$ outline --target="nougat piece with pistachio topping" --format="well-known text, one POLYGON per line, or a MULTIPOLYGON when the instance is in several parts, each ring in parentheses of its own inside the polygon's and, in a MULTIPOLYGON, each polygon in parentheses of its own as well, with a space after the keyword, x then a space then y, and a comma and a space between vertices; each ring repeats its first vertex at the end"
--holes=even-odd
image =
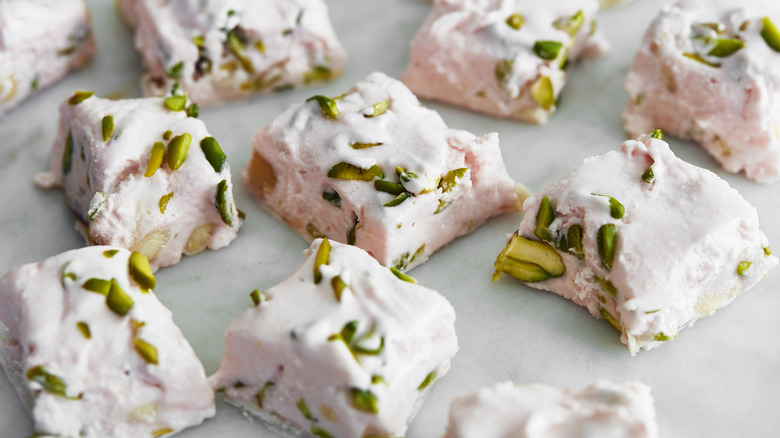
POLYGON ((618 150, 587 159, 579 168, 524 202, 524 220, 496 261, 495 278, 507 273, 524 281, 531 287, 551 291, 587 308, 594 317, 604 319, 616 329, 632 355, 641 349, 650 350, 674 338, 681 329, 727 305, 740 294, 757 283, 779 260, 772 254, 766 236, 760 231, 756 210, 724 181, 710 171, 689 164, 674 156, 658 130, 651 135, 624 142, 618 150))
POLYGON ((164 94, 177 82, 199 105, 212 105, 228 101, 333 79, 342 73, 346 55, 330 23, 327 5, 323 0, 119 0, 120 8, 130 23, 136 27, 135 44, 148 70, 141 82, 145 96, 164 94))
POLYGON ((545 123, 555 109, 569 69, 576 61, 601 53, 606 47, 606 43, 597 31, 595 16, 600 4, 595 0, 564 0, 543 2, 528 0, 442 0, 434 3, 433 8, 412 42, 409 64, 400 78, 421 98, 441 101, 498 117, 539 124, 545 123))
POLYGON ((686 0, 664 7, 647 30, 625 83, 630 99, 623 110, 623 120, 626 131, 633 137, 658 127, 671 135, 698 143, 719 162, 727 172, 743 172, 747 178, 765 184, 780 180, 780 29, 780 1, 686 0))
POLYGON ((0 0, 0 116, 32 94, 56 82, 72 70, 86 64, 92 57, 96 50, 88 9, 82 0, 0 0))
POLYGON ((173 320, 170 312, 153 293, 156 281, 148 261, 142 254, 115 247, 94 246, 71 251, 12 270, 0 279, 0 359, 6 374, 33 417, 36 436, 103 438, 126 438, 166 436, 198 424, 215 414, 214 395, 201 363, 173 320))
POLYGON ((317 238, 305 252, 306 260, 301 267, 281 283, 263 292, 256 290, 250 294, 249 308, 230 325, 226 333, 226 351, 218 371, 211 379, 215 389, 224 389, 225 399, 262 419, 273 429, 289 430, 308 436, 350 438, 404 436, 408 425, 435 381, 445 375, 458 348, 454 327, 455 312, 445 298, 436 292, 416 284, 413 279, 393 268, 385 268, 360 248, 317 238))
POLYGON ((140 252, 149 258, 154 269, 177 263, 183 254, 192 255, 207 248, 218 249, 228 245, 236 236, 241 220, 233 200, 230 168, 224 153, 215 139, 209 135, 204 123, 193 116, 195 104, 188 104, 186 96, 117 100, 100 99, 90 92, 78 91, 61 105, 59 129, 53 148, 50 170, 36 176, 36 184, 45 188, 59 187, 64 189, 66 202, 80 223, 90 244, 117 246, 140 252))
POLYGON ((242 176, 250 191, 265 207, 308 241, 323 236, 363 248, 385 265, 405 270, 420 264, 432 253, 458 236, 468 233, 495 214, 519 209, 514 183, 505 170, 496 133, 478 137, 466 131, 449 129, 437 113, 420 105, 416 97, 400 82, 381 73, 372 73, 346 93, 337 97, 315 96, 283 113, 254 136, 252 157, 242 176))

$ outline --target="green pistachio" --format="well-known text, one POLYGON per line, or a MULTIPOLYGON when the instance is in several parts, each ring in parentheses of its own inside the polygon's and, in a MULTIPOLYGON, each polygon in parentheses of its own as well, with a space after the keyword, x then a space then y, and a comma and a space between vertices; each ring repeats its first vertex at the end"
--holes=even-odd
POLYGON ((740 276, 744 276, 746 271, 749 269, 752 263, 749 261, 742 261, 738 263, 736 273, 740 276))
POLYGON ((357 217, 356 217, 353 225, 347 232, 347 244, 350 245, 355 245, 356 241, 356 234, 359 223, 359 221, 357 217))
POLYGON ((170 139, 172 135, 172 131, 170 130, 168 130, 164 132, 162 138, 167 141, 170 140, 170 139))
POLYGON ((159 201, 158 204, 161 214, 164 214, 167 208, 167 206, 169 202, 172 198, 175 192, 171 192, 167 194, 162 196, 159 201))
POLYGON ((136 284, 138 284, 142 289, 153 290, 156 285, 156 279, 151 268, 148 260, 146 256, 139 252, 133 251, 129 258, 129 270, 130 276, 136 284))
POLYGON ((341 298, 343 294, 344 289, 348 288, 350 286, 339 276, 335 276, 331 281, 331 285, 333 290, 334 296, 338 302, 341 302, 341 298))
POLYGON ((763 251, 766 256, 768 256, 772 255, 772 252, 770 247, 768 246, 764 247, 763 246, 763 251))
POLYGON ((158 365, 158 352, 156 348, 151 344, 137 337, 134 341, 134 347, 137 353, 149 364, 158 365))
POLYGON ((107 250, 103 252, 104 257, 109 258, 111 258, 115 256, 119 251, 120 250, 114 249, 110 250, 107 250))
POLYGON ((324 117, 335 120, 340 116, 340 114, 336 100, 330 98, 322 95, 316 95, 306 100, 308 102, 313 100, 317 102, 320 107, 322 113, 324 117))
POLYGON ((596 196, 604 197, 608 198, 610 207, 610 215, 615 219, 620 219, 624 216, 625 210, 624 206, 618 201, 614 198, 610 196, 593 193, 590 194, 596 196))
POLYGON ((68 103, 73 106, 77 105, 94 95, 94 91, 84 91, 78 90, 68 99, 68 103))
POLYGON ((98 278, 91 278, 86 280, 82 287, 86 290, 97 293, 103 295, 108 295, 111 288, 111 281, 98 278))
POLYGON ((207 160, 214 170, 217 173, 221 172, 225 167, 227 163, 227 159, 225 154, 216 140, 212 137, 205 137, 200 143, 201 148, 207 160))
POLYGON ((358 323, 357 321, 351 321, 346 323, 340 332, 338 336, 351 348, 353 342, 357 331, 358 323))
POLYGON ((108 115, 103 117, 101 122, 102 126, 102 137, 104 142, 107 142, 111 137, 113 133, 114 127, 114 121, 112 115, 108 115))
POLYGON ((597 235, 597 246, 600 259, 605 269, 610 270, 611 271, 615 255, 618 237, 618 233, 615 224, 605 224, 599 228, 597 235))
POLYGON ((176 431, 175 430, 171 428, 161 428, 163 429, 158 429, 152 432, 152 437, 155 438, 160 437, 166 435, 172 434, 176 431))
POLYGON ((671 340, 673 338, 663 333, 665 332, 657 332, 652 338, 656 341, 663 342, 671 340))
POLYGON ((311 71, 304 73, 304 83, 308 85, 317 82, 321 82, 329 80, 333 78, 334 74, 330 68, 326 66, 319 65, 314 67, 311 71))
POLYGON ((259 408, 263 410, 264 401, 268 391, 272 390, 275 386, 275 382, 270 381, 265 383, 263 387, 259 390, 256 396, 259 408))
POLYGON ((532 97, 539 107, 548 112, 552 110, 556 103, 555 100, 554 89, 551 78, 547 76, 542 76, 536 80, 532 86, 531 91, 532 97))
POLYGON ((557 58, 563 45, 562 43, 555 41, 535 41, 533 48, 534 53, 541 58, 548 61, 553 60, 557 58))
POLYGON ((468 172, 470 168, 464 167, 448 171, 441 179, 438 186, 443 192, 449 192, 455 188, 459 181, 463 180, 468 172))
POLYGON ((315 422, 317 421, 317 418, 313 416, 304 398, 300 398, 296 403, 296 406, 301 413, 307 420, 315 422))
POLYGON ((539 238, 548 241, 553 241, 553 236, 549 228, 555 218, 555 212, 548 197, 544 196, 540 202, 536 217, 536 224, 534 234, 539 238))
POLYGON ((185 133, 175 136, 170 142, 167 151, 167 157, 168 167, 172 170, 176 170, 180 168, 186 158, 188 150, 192 140, 192 135, 185 133))
POLYGON ((379 384, 386 383, 386 382, 383 376, 379 375, 372 375, 371 378, 371 384, 374 385, 379 384))
POLYGON ((499 84, 502 84, 507 81, 513 72, 513 67, 514 59, 505 59, 498 62, 494 70, 494 74, 496 79, 499 84))
POLYGON ((584 259, 584 253, 582 239, 583 233, 581 225, 575 224, 570 226, 567 232, 568 248, 568 252, 576 256, 580 260, 584 259))
POLYGON ((230 227, 234 227, 233 203, 232 192, 225 178, 218 183, 216 191, 215 204, 224 223, 230 227))
POLYGON ((327 175, 329 178, 366 181, 371 181, 375 178, 384 178, 384 173, 378 165, 374 165, 367 169, 361 168, 344 162, 340 162, 330 168, 327 175))
POLYGON ((26 371, 25 375, 28 381, 35 382, 39 384, 44 390, 54 395, 71 400, 76 400, 81 398, 81 396, 72 397, 67 395, 67 386, 61 378, 46 371, 42 364, 30 368, 26 371))
POLYGON ((146 177, 152 177, 156 172, 162 164, 165 153, 165 145, 161 142, 154 142, 150 155, 150 156, 144 175, 146 177))
POLYGON ((760 33, 763 38, 768 45, 776 52, 780 52, 780 31, 773 23, 769 17, 764 17, 762 21, 762 29, 760 33))
POLYGON ((654 178, 654 173, 651 166, 643 173, 641 177, 644 182, 650 184, 654 178))
POLYGON ((69 130, 66 138, 65 145, 63 152, 62 161, 61 167, 63 175, 65 176, 71 171, 72 167, 72 158, 74 146, 72 131, 69 130))
POLYGON ((390 271, 399 279, 407 282, 416 284, 418 282, 412 277, 407 275, 397 268, 393 267, 389 267, 390 271))
POLYGON ((371 118, 379 116, 385 113, 389 107, 390 102, 389 100, 385 100, 377 103, 372 106, 373 110, 372 114, 364 114, 364 117, 371 118))
POLYGON ((77 327, 80 332, 85 339, 91 339, 91 332, 90 327, 86 322, 82 321, 78 321, 76 324, 77 327))
POLYGON ((266 294, 262 292, 257 289, 255 289, 250 293, 250 297, 252 300, 255 306, 258 306, 267 300, 267 298, 266 294))
POLYGON ((618 294, 618 290, 611 281, 602 278, 597 276, 594 277, 604 291, 614 298, 617 298, 618 294))
POLYGON ((67 269, 71 262, 67 262, 69 263, 64 264, 61 270, 61 283, 64 289, 65 286, 66 288, 66 284, 65 280, 68 279, 75 282, 77 278, 76 274, 72 272, 67 272, 67 269))
POLYGON ((316 425, 311 425, 310 429, 310 433, 314 436, 318 438, 333 438, 335 437, 326 430, 316 425))
POLYGON ((327 238, 323 238, 315 258, 314 268, 313 269, 314 281, 315 285, 320 283, 322 279, 322 274, 320 271, 320 266, 329 264, 329 258, 331 246, 327 238))
POLYGON ((357 388, 351 388, 352 404, 355 409, 374 414, 378 414, 378 401, 375 395, 369 390, 364 390, 357 388))
POLYGON ((495 271, 493 278, 495 282, 504 272, 525 282, 537 282, 546 280, 552 277, 558 277, 564 274, 566 269, 561 256, 555 249, 546 242, 527 239, 515 233, 494 263, 495 271))
POLYGON ((424 244, 419 247, 411 257, 409 260, 409 264, 413 263, 425 254, 425 244, 424 244))
POLYGON ((166 74, 169 78, 174 79, 181 79, 183 72, 184 66, 183 62, 180 62, 170 67, 166 74))
POLYGON ((407 183, 414 179, 419 177, 414 173, 408 171, 400 166, 396 166, 395 171, 400 180, 402 184, 407 183))
POLYGON ((685 57, 706 65, 714 68, 718 68, 722 66, 721 65, 716 63, 711 62, 703 58, 703 57, 696 53, 690 53, 686 52, 682 54, 685 57))
POLYGON ((164 106, 168 109, 172 111, 181 111, 185 109, 187 100, 187 97, 183 95, 178 95, 176 96, 171 96, 164 99, 164 106))
POLYGON ((402 192, 404 193, 401 193, 392 200, 382 205, 385 207, 393 207, 401 204, 402 203, 411 196, 411 193, 407 192, 402 192))
POLYGON ((622 333, 622 331, 620 323, 613 315, 608 312, 605 308, 601 307, 600 310, 601 315, 605 321, 609 323, 615 330, 622 333))
POLYGON ((327 201, 331 204, 336 207, 341 208, 341 199, 339 194, 334 190, 330 188, 326 188, 322 194, 322 198, 327 201))
POLYGON ((738 51, 744 47, 744 41, 738 39, 728 38, 718 38, 714 40, 715 43, 711 50, 707 53, 709 56, 722 57, 726 57, 730 56, 738 51))
POLYGON ((116 280, 112 279, 111 282, 111 286, 106 298, 106 303, 110 310, 121 316, 126 316, 134 304, 133 300, 123 291, 116 280))
POLYGON ((380 336, 380 341, 379 345, 375 348, 371 348, 360 345, 360 342, 364 340, 368 335, 355 343, 354 348, 355 353, 366 355, 376 356, 381 354, 384 349, 385 343, 385 338, 380 336))
POLYGON ((325 235, 321 233, 317 227, 312 224, 308 224, 307 227, 307 231, 310 236, 314 239, 320 238, 324 238, 326 236, 325 235))
POLYGON ((519 30, 524 24, 524 17, 517 13, 510 15, 505 21, 505 23, 510 27, 516 30, 519 30))
POLYGON ((651 314, 656 313, 662 310, 663 309, 657 309, 653 310, 644 312, 646 314, 651 314))
POLYGON ((380 146, 384 143, 380 142, 369 143, 351 142, 353 143, 349 143, 349 146, 357 150, 369 148, 379 146, 380 146))
POLYGON ((200 113, 200 108, 198 104, 194 103, 193 103, 186 107, 185 111, 187 116, 190 117, 194 118, 198 118, 200 113))
POLYGON ((423 381, 421 383, 417 388, 418 391, 422 391, 431 385, 435 380, 437 376, 436 369, 428 374, 427 374, 423 381))
POLYGON ((650 137, 661 140, 665 140, 665 138, 662 130, 660 129, 654 129, 650 135, 650 137))
POLYGON ((236 27, 226 32, 226 45, 229 52, 234 56, 241 66, 243 70, 248 73, 253 74, 255 70, 253 65, 246 53, 246 47, 247 39, 242 29, 238 25, 236 27))
POLYGON ((32 92, 36 91, 38 88, 39 87, 40 75, 36 73, 31 84, 30 88, 32 92))
POLYGON ((399 195, 405 192, 405 188, 400 184, 389 181, 383 180, 374 180, 374 186, 375 190, 393 195, 399 195))
POLYGON ((562 30, 572 36, 576 35, 585 22, 585 17, 582 9, 570 17, 565 17, 557 19, 553 23, 553 27, 557 29, 562 30))

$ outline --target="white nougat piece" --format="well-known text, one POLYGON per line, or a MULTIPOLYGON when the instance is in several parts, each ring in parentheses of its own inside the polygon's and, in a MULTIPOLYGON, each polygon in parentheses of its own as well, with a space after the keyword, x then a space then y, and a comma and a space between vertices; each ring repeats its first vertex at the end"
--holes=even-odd
POLYGON ((96 246, 66 252, 39 263, 25 265, 10 272, 0 279, 0 363, 32 415, 37 436, 101 438, 128 438, 165 436, 198 424, 215 414, 214 396, 201 363, 173 321, 170 313, 150 290, 155 282, 148 263, 140 254, 117 248, 96 246))
POLYGON ((271 427, 319 437, 361 438, 368 436, 404 436, 407 427, 434 381, 445 375, 458 348, 454 327, 455 312, 446 299, 434 291, 400 279, 359 248, 318 238, 306 252, 307 261, 286 280, 262 293, 253 292, 256 303, 232 323, 226 333, 226 352, 218 371, 211 379, 215 388, 224 388, 225 399, 266 421, 271 427))
POLYGON ((148 71, 141 83, 145 95, 164 95, 175 82, 199 105, 212 105, 278 90, 310 84, 334 78, 340 75, 345 63, 346 55, 331 25, 325 0, 120 0, 119 5, 127 20, 136 27, 135 44, 143 59, 148 71))
POLYGON ((775 26, 780 24, 780 2, 759 0, 748 2, 733 0, 686 0, 664 7, 649 27, 626 80, 625 86, 630 98, 623 112, 625 130, 633 136, 658 128, 671 135, 699 143, 730 173, 744 172, 748 179, 761 183, 771 183, 780 179, 780 33, 775 26))
POLYGON ((216 249, 227 246, 236 236, 241 221, 233 201, 230 168, 222 151, 201 120, 187 116, 186 112, 168 109, 163 98, 115 100, 102 99, 83 92, 79 92, 61 105, 59 129, 53 148, 50 171, 38 175, 35 183, 43 187, 63 187, 67 204, 85 228, 89 243, 117 246, 141 252, 149 258, 154 269, 177 263, 183 254, 195 254, 207 248, 216 249))
POLYGON ((381 73, 372 73, 344 95, 334 98, 316 96, 287 110, 254 136, 252 157, 242 176, 249 190, 267 209, 307 240, 323 236, 363 248, 383 264, 408 270, 427 260, 430 254, 459 236, 468 233, 494 215, 519 209, 515 185, 505 169, 496 133, 478 137, 466 131, 449 129, 436 111, 422 107, 416 97, 400 82, 381 73))
POLYGON ((442 101, 499 117, 544 124, 556 107, 558 97, 565 84, 568 68, 579 60, 599 54, 606 48, 606 43, 596 30, 595 17, 600 4, 595 0, 573 0, 540 2, 531 0, 442 0, 434 3, 433 9, 412 42, 409 63, 401 77, 405 84, 421 98, 442 101))
POLYGON ((496 437, 531 438, 543 437, 558 438, 654 438, 658 436, 653 399, 647 386, 636 381, 619 384, 606 381, 600 381, 581 388, 561 389, 539 384, 517 386, 509 382, 502 382, 456 398, 451 405, 447 430, 442 438, 473 438, 496 437))
POLYGON ((727 305, 738 295, 756 284, 779 261, 771 252, 766 236, 760 231, 756 210, 724 181, 711 172, 686 163, 675 156, 663 140, 642 135, 638 140, 627 140, 618 150, 587 159, 579 168, 525 201, 523 222, 496 262, 497 275, 505 272, 524 280, 531 287, 552 291, 588 309, 594 317, 603 318, 621 333, 621 340, 634 355, 639 349, 648 350, 674 338, 681 329, 727 305))
POLYGON ((0 4, 0 116, 35 92, 49 86, 63 77, 70 71, 86 64, 96 51, 88 9, 82 0, 2 0, 0 4))

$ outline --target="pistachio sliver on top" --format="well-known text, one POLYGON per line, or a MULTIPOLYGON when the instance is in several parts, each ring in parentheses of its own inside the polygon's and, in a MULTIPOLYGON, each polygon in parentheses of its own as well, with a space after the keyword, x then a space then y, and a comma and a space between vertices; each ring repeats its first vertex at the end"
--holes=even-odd
POLYGON ((340 112, 336 100, 330 98, 322 95, 314 95, 305 101, 308 102, 313 100, 317 102, 320 107, 322 114, 327 118, 335 120, 340 116, 340 112))
POLYGON ((539 57, 545 60, 551 61, 558 57, 559 53, 563 46, 563 44, 557 41, 547 41, 539 40, 534 43, 533 48, 534 53, 539 57))
POLYGON ((155 142, 153 145, 144 175, 146 177, 152 177, 156 172, 162 164, 165 154, 165 145, 161 142, 155 142))
POLYGON ((518 13, 514 13, 507 18, 505 22, 508 26, 518 31, 524 24, 524 17, 518 13))
POLYGON ((552 110, 556 103, 555 100, 554 87, 552 81, 549 76, 541 76, 532 84, 531 91, 532 97, 539 107, 548 112, 552 110))
POLYGON ((115 279, 112 279, 110 289, 106 297, 106 303, 110 310, 121 316, 126 316, 134 304, 133 300, 123 291, 115 279))
POLYGON ((134 347, 137 353, 148 363, 154 365, 159 365, 158 350, 150 343, 139 338, 134 339, 134 347))
POLYGON ((85 91, 79 90, 74 93, 68 100, 68 102, 71 106, 75 106, 88 99, 94 95, 94 91, 85 91))
POLYGON ((192 140, 192 136, 187 133, 175 136, 171 141, 168 146, 166 159, 167 157, 168 167, 172 170, 176 170, 180 168, 186 158, 188 150, 192 140))
POLYGON ((103 141, 106 142, 110 139, 113 133, 114 129, 114 121, 112 115, 108 115, 103 117, 101 121, 102 135, 103 141))
POLYGON ((714 44, 710 51, 707 53, 709 56, 722 57, 726 57, 730 56, 738 51, 743 48, 745 44, 742 40, 731 38, 718 38, 714 40, 714 44))
POLYGON ((568 34, 573 37, 580 30, 583 25, 585 21, 585 17, 583 11, 581 10, 569 17, 565 17, 557 19, 553 22, 553 27, 557 29, 562 30, 568 34))
POLYGON ((355 409, 373 414, 377 414, 379 410, 377 397, 369 390, 364 390, 357 388, 351 388, 352 404, 355 409))
POLYGON ((149 261, 146 256, 139 252, 133 251, 130 256, 128 265, 130 276, 136 284, 138 284, 142 289, 153 290, 156 284, 156 279, 152 271, 149 261))
POLYGON ((592 192, 591 195, 608 198, 609 202, 610 210, 610 215, 615 219, 621 219, 624 215, 625 211, 625 207, 618 201, 614 198, 608 195, 597 194, 592 192))
POLYGON ((218 183, 216 191, 215 204, 224 223, 230 227, 233 227, 235 222, 233 212, 233 203, 232 192, 225 178, 218 183))
POLYGON ((227 163, 227 157, 216 140, 212 137, 205 137, 200 143, 201 148, 207 160, 214 170, 217 173, 221 172, 225 167, 227 163))
POLYGON ((181 111, 185 109, 186 105, 187 97, 183 95, 178 95, 176 96, 170 96, 164 99, 164 106, 168 109, 172 111, 181 111))
POLYGON ((323 238, 319 248, 315 257, 315 261, 313 270, 314 278, 314 283, 319 284, 322 279, 322 274, 320 271, 320 266, 329 264, 329 258, 331 247, 328 238, 323 238))
POLYGON ((373 110, 372 114, 364 114, 364 117, 371 118, 379 116, 385 113, 389 107, 390 101, 388 100, 384 100, 377 103, 372 106, 373 110))
POLYGON ((780 31, 774 24, 769 17, 764 17, 762 21, 762 29, 760 33, 762 37, 769 46, 775 51, 780 52, 780 31))
POLYGON ((382 170, 378 165, 374 165, 367 169, 364 169, 345 162, 340 162, 330 168, 327 175, 330 178, 350 180, 371 181, 375 178, 383 178, 384 174, 382 170))

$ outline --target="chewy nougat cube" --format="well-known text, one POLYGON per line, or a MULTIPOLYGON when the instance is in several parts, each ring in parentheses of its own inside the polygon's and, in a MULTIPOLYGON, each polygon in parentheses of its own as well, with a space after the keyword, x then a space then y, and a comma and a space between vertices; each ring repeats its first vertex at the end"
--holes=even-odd
POLYGON ((33 93, 50 85, 63 77, 70 71, 87 63, 95 53, 96 47, 92 33, 89 12, 83 0, 2 0, 0 4, 0 116, 33 93))
POLYGON ((143 255, 114 247, 94 246, 67 252, 38 263, 29 264, 13 270, 0 279, 0 363, 34 418, 36 436, 103 438, 128 438, 164 436, 198 424, 215 414, 214 396, 201 363, 173 321, 171 313, 151 291, 156 284, 147 259, 143 255))
POLYGON ((329 80, 341 74, 346 56, 331 25, 326 4, 323 0, 119 0, 120 7, 129 21, 136 26, 136 47, 141 54, 148 71, 142 81, 142 87, 146 96, 165 94, 175 82, 199 105, 210 105, 258 94, 329 80))
POLYGON ((91 92, 78 92, 61 105, 59 130, 53 149, 50 171, 36 176, 36 183, 43 187, 62 187, 65 191, 66 202, 84 227, 90 244, 117 246, 140 252, 149 258, 154 269, 177 263, 183 254, 195 254, 207 248, 216 249, 226 246, 235 238, 241 221, 233 201, 230 169, 225 155, 202 121, 189 115, 191 107, 185 112, 186 97, 111 100, 94 97, 91 92))
POLYGON ((597 0, 563 0, 542 2, 529 0, 442 0, 434 3, 433 9, 412 42, 409 64, 401 78, 412 91, 422 98, 442 101, 499 117, 544 124, 555 109, 558 97, 564 86, 568 67, 580 59, 599 54, 605 48, 605 43, 597 32, 594 19, 599 7, 597 0))
POLYGON ((455 238, 469 232, 493 215, 518 209, 515 185, 504 167, 496 133, 478 137, 466 131, 449 129, 437 113, 420 105, 416 97, 400 82, 381 73, 373 73, 342 96, 335 97, 315 96, 283 113, 254 136, 252 158, 242 177, 252 194, 271 212, 308 240, 323 236, 363 248, 385 265, 408 270, 426 260, 430 254, 455 238))
POLYGON ((581 388, 559 389, 540 384, 518 386, 508 382, 502 382, 456 398, 451 405, 447 430, 443 438, 471 438, 494 437, 531 438, 538 437, 573 438, 601 438, 610 437, 633 438, 654 438, 658 436, 653 401, 649 387, 637 381, 618 384, 606 381, 600 381, 581 388))
POLYGON ((633 137, 658 127, 668 134, 700 143, 728 172, 744 172, 748 178, 761 183, 770 183, 780 179, 780 33, 774 23, 780 23, 780 2, 722 0, 686 0, 664 7, 649 27, 626 80, 626 86, 630 99, 623 112, 625 130, 633 137))
POLYGON ((414 280, 396 270, 385 268, 359 248, 317 238, 306 252, 307 259, 301 267, 283 282, 262 293, 256 290, 251 294, 255 304, 232 323, 226 333, 226 352, 218 371, 211 379, 215 388, 224 388, 226 400, 258 416, 273 427, 321 437, 360 438, 370 436, 404 436, 407 427, 434 381, 445 375, 458 348, 454 327, 455 312, 445 298, 434 291, 415 284, 414 280))
POLYGON ((760 231, 756 210, 724 181, 711 172, 691 165, 674 156, 658 130, 654 134, 625 142, 618 150, 587 159, 579 168, 524 202, 524 220, 496 261, 496 277, 504 272, 526 281, 529 286, 554 292, 587 308, 593 316, 604 319, 621 333, 621 340, 634 355, 639 349, 651 349, 675 337, 681 329, 727 305, 738 295, 758 282, 779 261, 771 252, 766 236, 760 231))

